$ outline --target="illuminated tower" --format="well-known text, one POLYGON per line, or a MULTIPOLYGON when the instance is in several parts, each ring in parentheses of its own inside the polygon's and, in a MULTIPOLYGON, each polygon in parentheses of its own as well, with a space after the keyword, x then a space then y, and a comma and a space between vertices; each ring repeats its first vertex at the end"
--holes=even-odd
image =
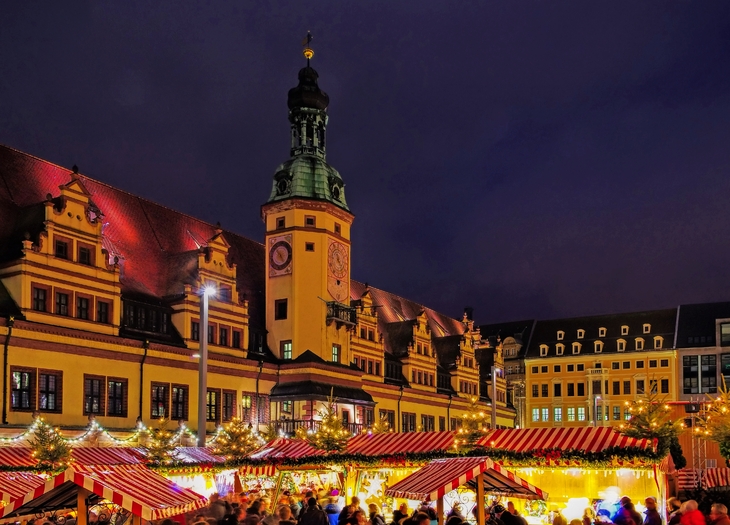
POLYGON ((354 323, 355 310, 350 307, 350 230, 353 219, 345 199, 344 183, 339 173, 326 162, 326 138, 328 95, 318 87, 318 73, 309 66, 313 53, 309 34, 303 51, 308 63, 298 74, 299 84, 288 92, 289 119, 291 126, 291 141, 290 158, 276 169, 271 195, 261 208, 266 230, 266 318, 269 347, 283 359, 295 359, 308 349, 326 361, 350 363, 348 330, 354 323))

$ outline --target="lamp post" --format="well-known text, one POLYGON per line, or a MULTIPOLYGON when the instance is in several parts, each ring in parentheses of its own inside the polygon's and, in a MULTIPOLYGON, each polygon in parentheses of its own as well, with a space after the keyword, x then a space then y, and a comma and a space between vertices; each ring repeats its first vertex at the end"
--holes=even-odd
POLYGON ((207 404, 207 378, 208 344, 208 317, 209 297, 215 295, 215 288, 211 286, 204 286, 201 293, 200 308, 199 348, 199 367, 198 412, 198 437, 197 444, 200 448, 205 446, 206 436, 207 404))
POLYGON ((597 410, 598 403, 601 399, 601 397, 597 395, 594 399, 594 414, 595 426, 599 426, 599 420, 597 410))

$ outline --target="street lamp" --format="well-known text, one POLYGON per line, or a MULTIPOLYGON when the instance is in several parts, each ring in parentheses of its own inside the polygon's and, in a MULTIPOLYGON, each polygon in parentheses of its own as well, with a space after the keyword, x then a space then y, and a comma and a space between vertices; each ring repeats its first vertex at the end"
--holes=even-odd
POLYGON ((201 290, 200 313, 199 344, 199 375, 198 408, 198 438, 197 443, 199 447, 205 447, 206 436, 207 380, 208 338, 208 315, 209 297, 215 296, 216 291, 214 287, 206 284, 201 290))
POLYGON ((601 399, 601 397, 600 396, 596 396, 594 400, 594 415, 595 425, 597 426, 599 425, 598 421, 599 421, 597 410, 598 403, 601 399))

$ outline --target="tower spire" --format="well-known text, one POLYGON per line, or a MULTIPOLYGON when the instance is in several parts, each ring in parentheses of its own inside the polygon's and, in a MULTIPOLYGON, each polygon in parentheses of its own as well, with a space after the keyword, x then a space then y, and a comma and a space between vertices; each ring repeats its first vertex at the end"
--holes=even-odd
POLYGON ((307 61, 307 67, 310 67, 310 60, 314 55, 314 51, 311 46, 311 42, 313 38, 311 31, 308 31, 306 36, 302 43, 303 47, 304 47, 303 54, 307 61))

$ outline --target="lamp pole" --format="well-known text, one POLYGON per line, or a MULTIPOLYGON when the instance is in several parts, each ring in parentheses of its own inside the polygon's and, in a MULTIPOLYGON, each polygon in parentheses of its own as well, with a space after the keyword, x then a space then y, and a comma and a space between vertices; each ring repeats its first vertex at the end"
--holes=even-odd
POLYGON ((200 447, 205 447, 206 435, 207 405, 207 376, 208 354, 208 322, 209 296, 214 295, 215 291, 213 287, 205 286, 202 291, 200 303, 199 353, 200 355, 199 362, 198 407, 198 436, 197 445, 200 447))

